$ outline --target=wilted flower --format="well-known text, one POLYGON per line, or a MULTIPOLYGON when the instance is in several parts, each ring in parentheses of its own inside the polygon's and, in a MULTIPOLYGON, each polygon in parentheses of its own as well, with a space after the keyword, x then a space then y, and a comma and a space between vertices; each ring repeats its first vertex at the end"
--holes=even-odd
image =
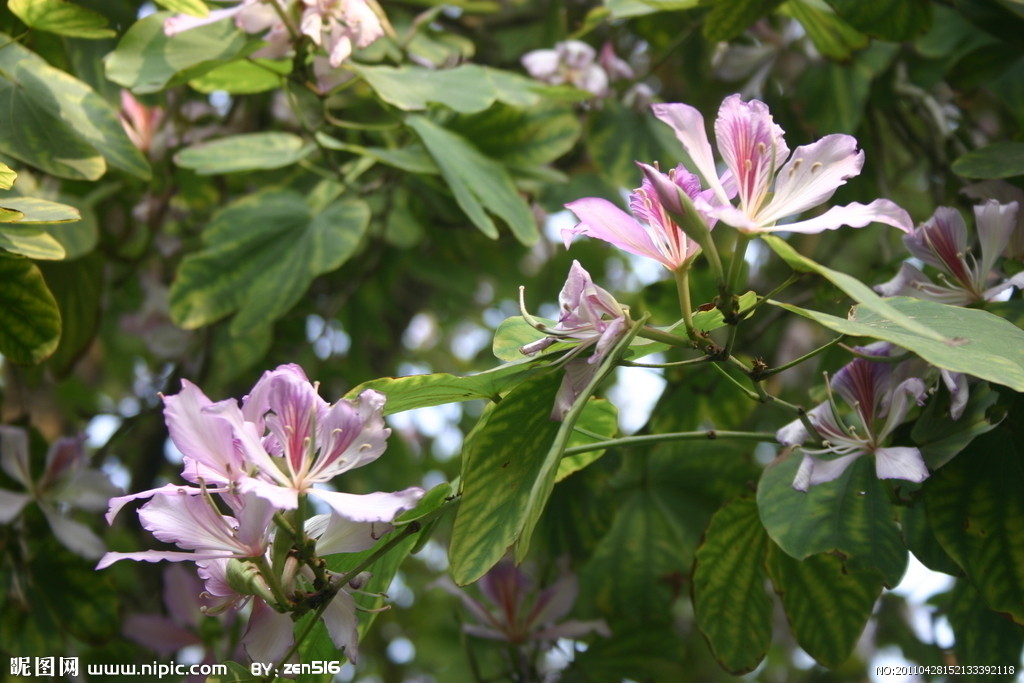
POLYGON ((478 623, 463 625, 463 630, 468 634, 487 639, 504 641, 517 646, 531 641, 549 644, 560 638, 578 638, 593 632, 605 637, 611 637, 611 632, 604 620, 579 621, 575 620, 562 621, 571 611, 578 594, 578 581, 574 574, 566 572, 553 584, 542 590, 538 590, 532 579, 509 560, 503 560, 493 567, 477 584, 484 601, 476 600, 445 577, 436 584, 459 598, 464 606, 478 623))
POLYGON ((838 371, 831 380, 831 387, 852 410, 856 420, 851 424, 844 422, 836 402, 831 399, 808 412, 807 418, 826 443, 821 449, 809 449, 801 445, 811 436, 801 421, 794 421, 776 432, 777 441, 786 446, 799 446, 805 455, 793 483, 795 489, 805 491, 811 486, 836 479, 859 457, 873 455, 878 478, 892 478, 920 482, 928 477, 929 473, 918 447, 884 446, 890 435, 903 421, 910 408, 908 396, 922 405, 926 392, 925 383, 917 377, 898 381, 891 364, 857 358, 838 371), (818 457, 827 454, 838 456, 830 459, 818 457))
POLYGON ((714 199, 703 208, 700 200, 694 201, 698 208, 745 233, 781 231, 815 233, 843 226, 862 227, 872 222, 881 222, 909 232, 911 228, 909 214, 889 200, 879 198, 867 205, 856 203, 830 209, 821 216, 780 225, 779 221, 818 206, 829 199, 847 179, 860 174, 865 154, 856 148, 857 140, 849 135, 828 135, 814 143, 799 147, 791 154, 785 143, 782 129, 774 122, 766 104, 756 100, 745 102, 736 94, 723 100, 715 125, 719 151, 728 171, 719 177, 702 115, 693 107, 683 104, 657 104, 652 107, 655 115, 672 128, 701 175, 713 192, 714 199), (740 206, 733 206, 730 200, 736 195, 740 206))
MULTIPOLYGON (((567 363, 563 380, 555 401, 552 418, 558 420, 563 419, 576 399, 596 373, 602 360, 629 329, 628 308, 618 303, 610 293, 594 284, 589 274, 577 261, 573 261, 568 278, 559 296, 560 317, 554 328, 536 322, 537 327, 551 335, 519 349, 526 355, 532 355, 546 348, 556 341, 576 341, 579 345, 570 353, 577 354, 594 345, 596 350, 586 360, 574 359, 567 363)), ((524 316, 528 321, 534 321, 525 311, 525 304, 521 303, 524 316)))
POLYGON ((103 541, 87 526, 68 517, 66 513, 71 507, 96 513, 106 507, 106 501, 118 490, 103 472, 87 467, 88 456, 80 438, 65 437, 57 440, 48 449, 44 470, 37 480, 31 476, 28 431, 19 427, 0 425, 0 465, 5 473, 25 488, 24 493, 0 489, 0 524, 9 523, 19 516, 26 505, 34 501, 43 513, 55 537, 69 550, 88 559, 98 558, 106 550, 103 541))
POLYGON ((968 248, 967 227, 960 213, 955 208, 939 207, 930 219, 904 237, 904 243, 912 255, 940 271, 938 284, 913 265, 904 262, 895 278, 874 288, 885 296, 905 295, 953 305, 964 305, 992 300, 1011 287, 1024 287, 1024 272, 991 285, 995 264, 1005 250, 1016 225, 1018 203, 1001 204, 992 199, 974 208, 979 241, 980 260, 968 248))
MULTIPOLYGON (((632 217, 607 200, 594 197, 577 200, 566 205, 581 221, 575 227, 561 230, 567 249, 575 235, 581 234, 608 242, 627 252, 657 260, 672 272, 690 261, 699 251, 699 246, 685 234, 666 209, 678 214, 683 212, 678 199, 670 194, 681 189, 692 199, 709 198, 709 191, 701 192, 700 179, 680 166, 665 174, 651 167, 644 167, 647 174, 640 187, 630 194, 630 206, 632 217), (658 178, 673 189, 669 192, 658 192, 650 177, 658 178), (667 195, 672 202, 663 202, 662 195, 667 195)), ((700 219, 713 226, 716 220, 702 215, 700 219)))

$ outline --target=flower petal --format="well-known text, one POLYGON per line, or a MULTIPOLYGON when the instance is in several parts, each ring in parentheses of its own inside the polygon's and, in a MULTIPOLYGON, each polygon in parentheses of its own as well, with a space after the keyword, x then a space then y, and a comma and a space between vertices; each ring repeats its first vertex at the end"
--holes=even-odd
POLYGON ((844 206, 833 207, 819 216, 801 221, 759 229, 764 232, 785 231, 806 234, 812 234, 845 226, 860 228, 874 222, 886 224, 908 233, 912 231, 912 222, 907 212, 889 199, 877 199, 866 205, 855 202, 844 206))
POLYGON ((919 449, 914 447, 888 447, 875 450, 876 462, 876 474, 881 479, 898 479, 921 483, 930 476, 928 469, 924 462, 919 449))
POLYGON ((864 454, 858 452, 831 459, 823 459, 805 455, 792 485, 795 490, 806 491, 811 486, 834 480, 841 476, 854 460, 864 454))
POLYGON ((581 220, 575 227, 561 230, 567 249, 575 235, 582 234, 605 241, 627 252, 654 259, 672 268, 665 256, 658 250, 644 227, 633 218, 607 200, 593 197, 576 200, 565 205, 581 220))
POLYGON ((744 103, 738 93, 723 99, 715 124, 716 138, 720 154, 737 181, 741 209, 750 216, 757 215, 777 169, 783 164, 789 153, 784 140, 784 132, 774 121, 767 106, 756 99, 744 103))
POLYGON ((394 529, 390 524, 379 522, 355 522, 336 514, 315 516, 306 522, 306 533, 317 540, 316 549, 317 555, 358 552, 371 548, 383 536, 394 529))
POLYGON ((266 662, 275 662, 285 655, 294 642, 294 625, 289 614, 277 612, 260 599, 254 599, 248 627, 242 639, 246 652, 253 661, 266 662))
POLYGON ((719 201, 723 204, 728 202, 729 197, 719 178, 711 146, 706 131, 703 117, 697 109, 688 105, 679 103, 653 104, 652 110, 656 117, 671 127, 680 142, 708 186, 713 189, 719 201))
POLYGON ((811 144, 798 147, 790 159, 779 171, 775 184, 774 193, 768 205, 758 212, 758 221, 765 225, 772 224, 785 217, 799 214, 807 209, 818 206, 830 198, 846 180, 859 174, 864 162, 864 152, 857 150, 857 140, 851 136, 835 134, 826 136, 811 144))
POLYGON ((1018 203, 1001 204, 994 200, 990 200, 974 207, 975 216, 980 248, 980 258, 978 264, 978 273, 979 285, 983 286, 995 264, 1006 248, 1017 223, 1018 203))
POLYGON ((412 487, 395 493, 377 492, 362 495, 328 491, 316 488, 310 489, 308 493, 324 501, 338 514, 354 522, 390 522, 403 511, 413 509, 424 493, 422 488, 412 487))
POLYGON ((23 428, 4 425, 0 425, 0 467, 13 479, 28 489, 32 489, 32 478, 30 472, 28 460, 29 456, 29 445, 27 432, 23 428))
POLYGON ((344 590, 339 590, 332 601, 328 604, 323 613, 323 619, 332 642, 338 650, 344 650, 345 655, 354 665, 358 661, 358 637, 356 609, 353 597, 344 590))
MULTIPOLYGON (((205 478, 208 483, 234 481, 245 473, 245 464, 234 445, 231 425, 211 410, 211 406, 229 404, 237 408, 237 404, 233 399, 215 404, 195 385, 183 378, 181 391, 177 394, 163 397, 165 419, 172 442, 190 461, 204 466, 203 473, 208 476, 212 474, 214 479, 205 478)), ((189 480, 195 468, 187 467, 181 475, 189 480)))

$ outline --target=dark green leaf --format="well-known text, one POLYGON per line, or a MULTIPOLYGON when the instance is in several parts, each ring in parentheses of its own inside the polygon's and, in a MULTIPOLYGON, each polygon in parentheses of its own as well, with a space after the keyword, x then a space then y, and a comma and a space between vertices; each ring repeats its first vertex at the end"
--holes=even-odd
POLYGON ((585 142, 588 152, 602 174, 616 187, 632 188, 641 186, 642 174, 635 161, 647 163, 658 161, 665 167, 677 161, 683 152, 671 129, 650 115, 639 113, 612 100, 606 100, 600 110, 592 113, 586 131, 585 142))
POLYGON ((738 498, 728 503, 715 513, 696 552, 692 590, 697 624, 720 664, 731 673, 738 674, 753 670, 763 658, 771 641, 772 602, 765 588, 767 576, 764 565, 769 540, 761 523, 756 502, 751 498, 738 498))
POLYGON ((267 132, 235 135, 197 144, 182 150, 173 157, 178 166, 194 170, 201 175, 209 175, 280 168, 294 164, 307 156, 315 148, 296 135, 282 132, 267 132))
MULTIPOLYGON (((1024 449, 1019 435, 1004 422, 1000 427, 976 439, 955 459, 932 475, 923 486, 925 503, 932 530, 945 551, 961 566, 990 609, 1008 614, 1019 624, 1024 624, 1024 546, 1021 542, 1021 531, 1024 527, 1024 498, 1019 493, 1024 490, 1024 449)), ((1013 421, 1012 413, 1006 420, 1013 421)))
POLYGON ((902 0, 896 3, 885 0, 827 0, 837 13, 854 28, 868 34, 885 40, 897 42, 911 39, 925 32, 931 24, 931 6, 928 0, 902 0))
POLYGON ((982 148, 968 152, 956 159, 952 166, 952 170, 959 175, 970 178, 989 179, 998 179, 1014 177, 1024 175, 1024 142, 1001 141, 982 148))
POLYGON ((804 0, 789 0, 784 7, 793 18, 800 22, 816 49, 823 55, 833 59, 844 60, 849 58, 854 51, 866 47, 869 42, 868 37, 852 28, 826 6, 804 0))
POLYGON ((999 395, 990 389, 986 382, 971 385, 969 399, 962 415, 956 420, 952 419, 949 412, 949 393, 944 391, 941 396, 932 396, 920 417, 915 421, 911 437, 920 449, 929 468, 935 470, 944 465, 959 453, 976 437, 993 429, 998 419, 990 415, 990 408, 998 401, 999 395))
POLYGON ((889 500, 888 487, 877 478, 871 457, 858 458, 837 480, 812 486, 806 493, 791 488, 801 458, 792 454, 766 468, 758 487, 757 499, 762 521, 769 535, 782 550, 796 559, 827 552, 836 554, 853 569, 875 569, 890 588, 898 584, 906 569, 907 555, 896 521, 896 512, 889 500))
MULTIPOLYGON (((981 597, 968 581, 959 579, 953 589, 948 608, 948 618, 955 637, 953 649, 957 657, 957 661, 965 664, 971 662, 991 662, 997 665, 1015 665, 1020 662, 1021 653, 1024 648, 1024 627, 987 608, 981 597)), ((962 678, 966 681, 989 681, 1010 680, 1004 675, 985 675, 980 671, 973 674, 969 673, 962 678)))
POLYGON ((57 348, 61 334, 61 321, 58 307, 37 266, 27 259, 11 257, 0 254, 0 354, 17 364, 38 364, 51 355, 57 348))
POLYGON ((944 551, 932 532, 923 500, 918 500, 914 505, 903 508, 903 512, 901 521, 903 534, 907 546, 917 559, 928 568, 934 571, 948 574, 952 576, 962 576, 963 572, 957 563, 944 551))
POLYGON ((892 317, 876 305, 874 310, 867 310, 865 303, 855 307, 849 320, 784 304, 777 305, 816 321, 828 328, 846 334, 888 341, 915 353, 932 365, 956 372, 960 372, 1019 390, 1024 390, 1024 331, 1003 319, 983 310, 965 308, 905 297, 878 300, 895 313, 892 317), (903 324, 906 319, 929 334, 927 338, 917 329, 910 330, 903 324), (936 342, 935 337, 947 340, 936 342))
POLYGON ((773 543, 768 550, 767 569, 798 644, 822 665, 834 668, 849 657, 871 614, 873 606, 882 589, 882 579, 874 572, 850 571, 839 558, 831 555, 813 555, 801 561, 795 560, 773 543))
POLYGON ((536 242, 539 236, 535 219, 527 203, 518 193, 506 170, 498 163, 483 154, 463 137, 436 124, 421 116, 410 116, 406 124, 416 132, 439 167, 458 204, 477 227, 488 237, 497 238, 497 229, 485 209, 503 219, 519 241, 528 246, 536 242))
POLYGON ((76 361, 92 341, 98 329, 103 286, 104 259, 97 253, 71 261, 40 264, 41 270, 58 305, 64 330, 58 348, 48 363, 58 377, 68 373, 76 361))

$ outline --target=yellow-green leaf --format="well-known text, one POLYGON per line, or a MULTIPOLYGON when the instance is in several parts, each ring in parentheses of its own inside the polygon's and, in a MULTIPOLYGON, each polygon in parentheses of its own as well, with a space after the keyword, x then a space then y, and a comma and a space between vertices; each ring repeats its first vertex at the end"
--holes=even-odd
POLYGON ((9 0, 8 8, 30 28, 76 38, 97 39, 114 37, 117 32, 107 27, 107 19, 102 15, 86 8, 64 0, 9 0))

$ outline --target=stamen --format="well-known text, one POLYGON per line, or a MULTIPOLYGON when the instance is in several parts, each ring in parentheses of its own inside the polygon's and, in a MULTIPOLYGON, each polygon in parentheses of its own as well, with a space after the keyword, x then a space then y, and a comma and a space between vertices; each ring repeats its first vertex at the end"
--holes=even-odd
POLYGON ((815 162, 811 167, 811 172, 812 174, 820 170, 823 166, 824 165, 820 162, 815 162))

